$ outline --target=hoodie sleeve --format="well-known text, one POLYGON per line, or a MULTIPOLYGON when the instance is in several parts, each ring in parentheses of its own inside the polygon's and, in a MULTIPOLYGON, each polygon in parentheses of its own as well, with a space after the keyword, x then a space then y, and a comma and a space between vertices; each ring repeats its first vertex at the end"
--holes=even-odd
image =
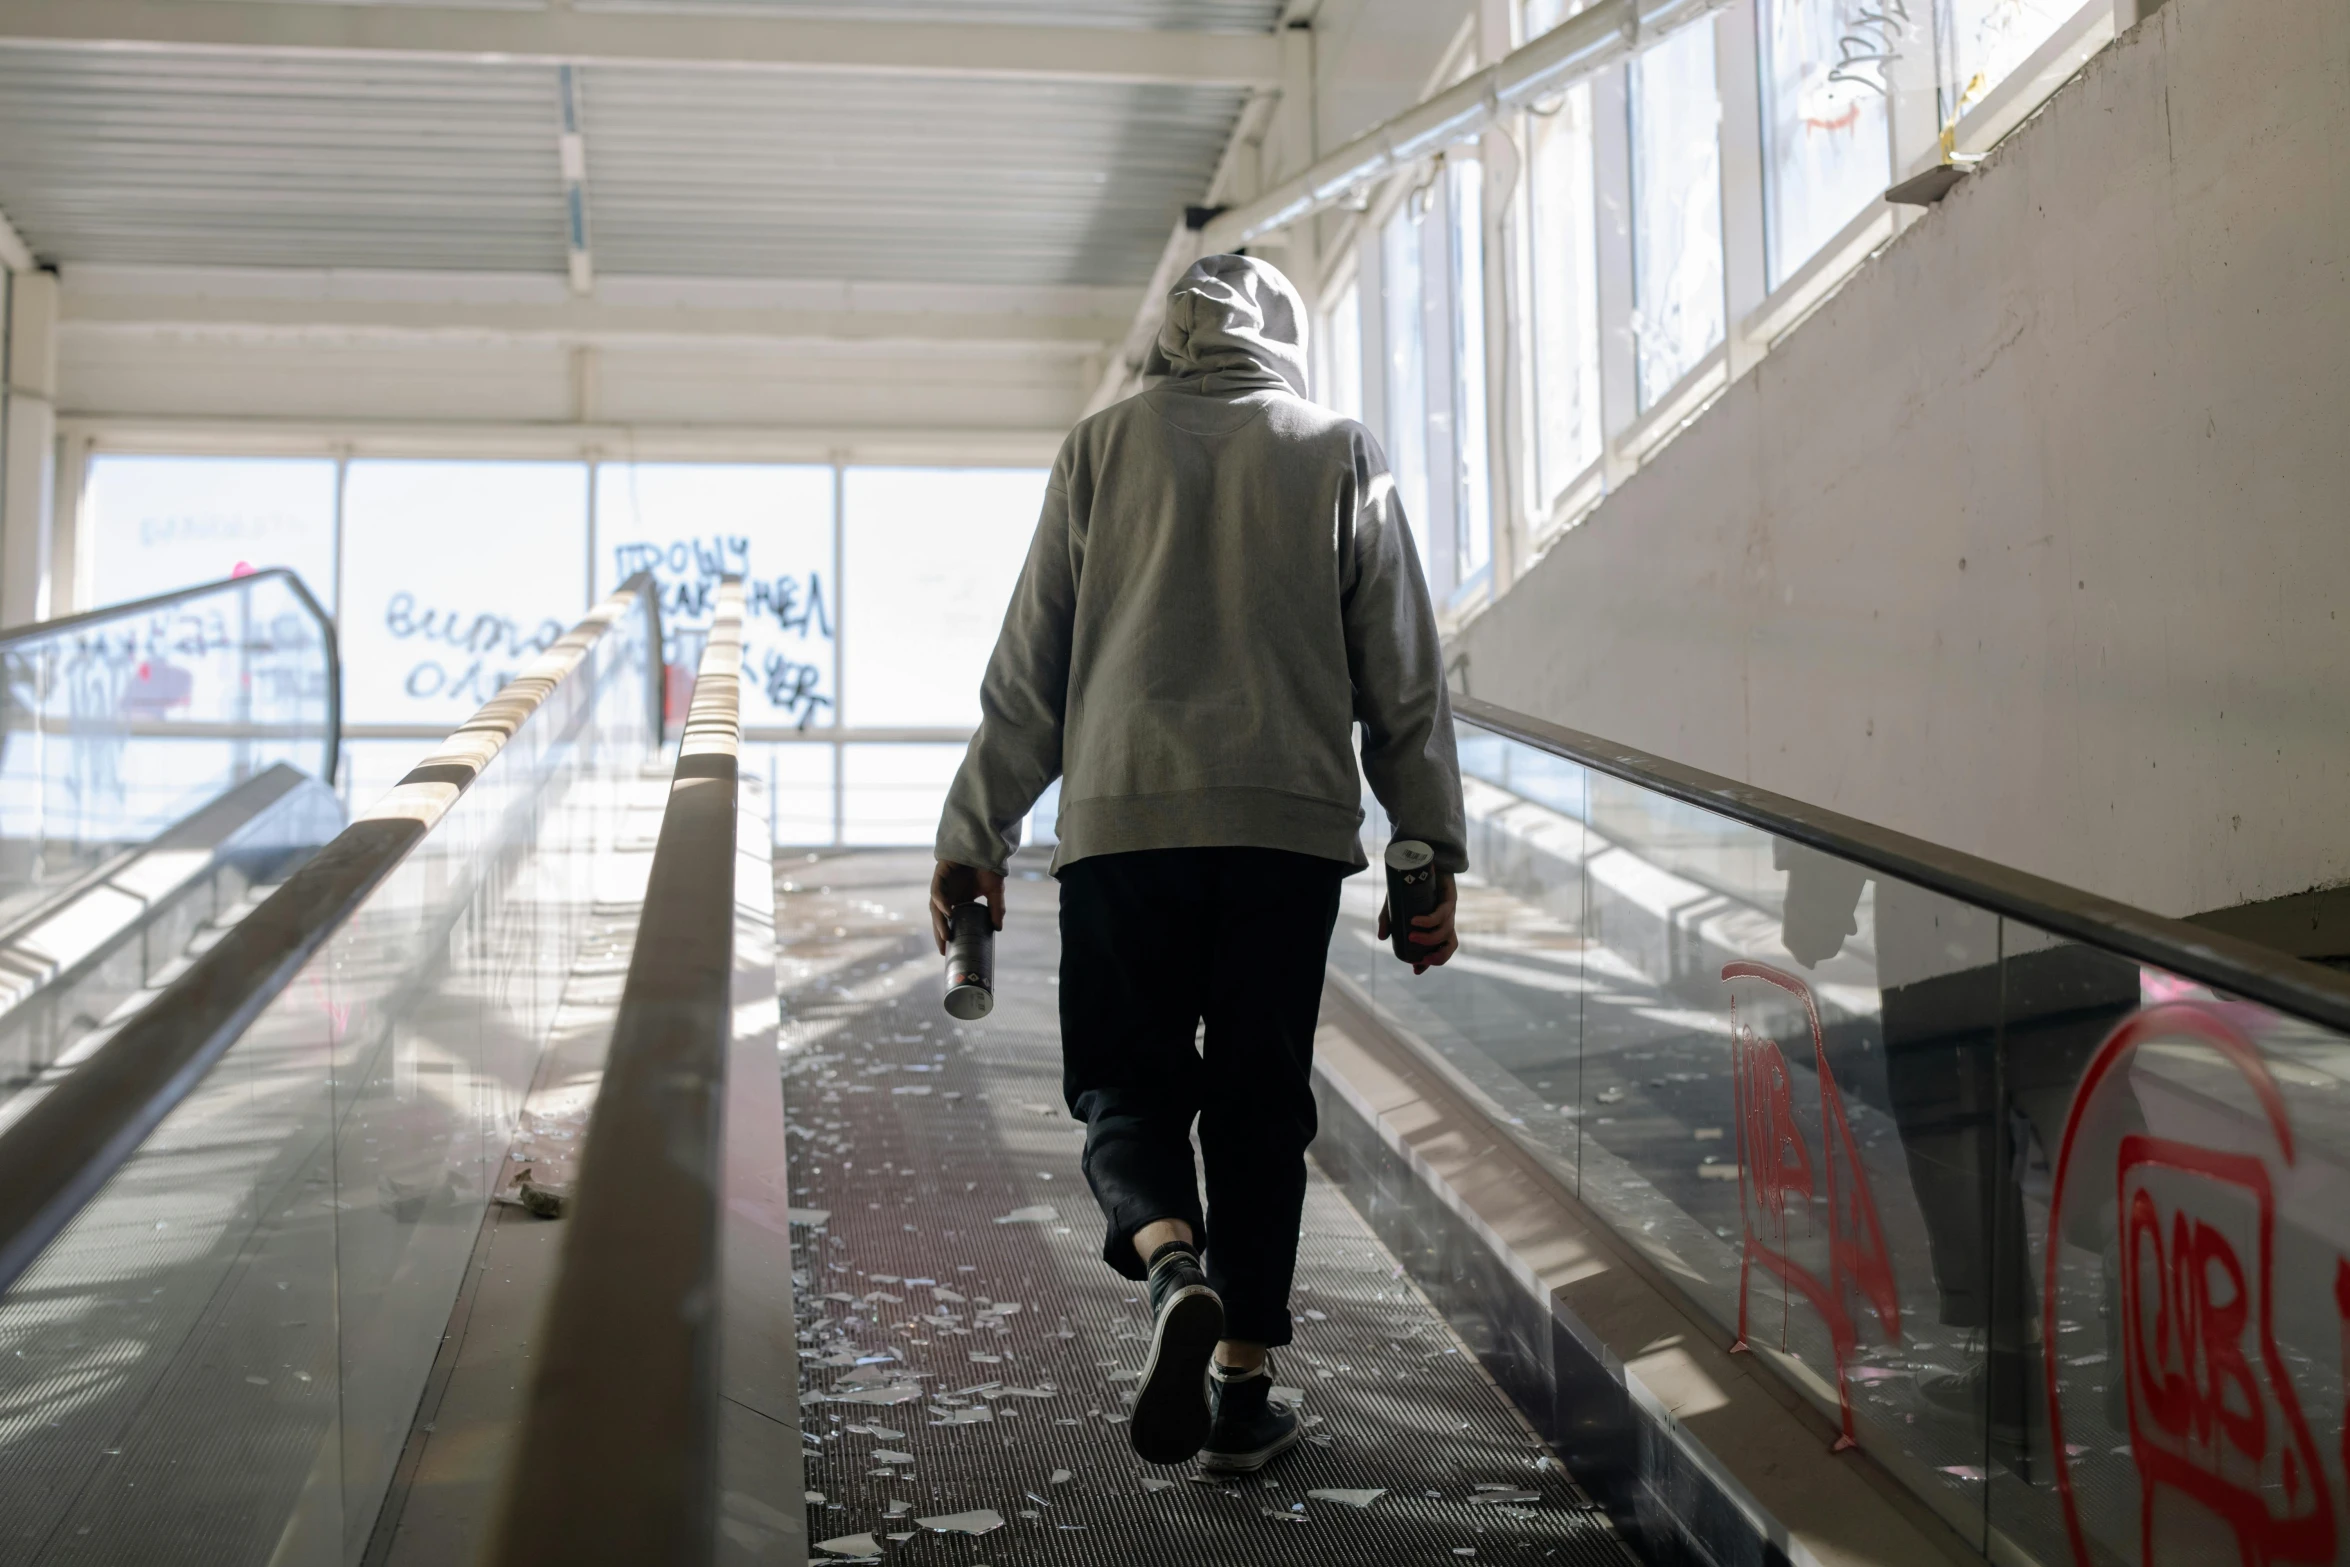
POLYGON ((1384 459, 1366 435, 1358 436, 1351 559, 1352 579, 1344 591, 1343 614, 1356 717, 1363 727, 1361 762, 1371 788, 1393 823, 1395 836, 1429 843, 1438 868, 1454 872, 1467 870, 1465 815, 1440 640, 1413 539, 1384 459))
POLYGON ((981 686, 982 720, 948 793, 936 840, 937 859, 1000 872, 1020 841, 1022 820, 1062 769, 1062 747, 1076 587, 1069 521, 1067 450, 1052 470, 1037 530, 981 686))

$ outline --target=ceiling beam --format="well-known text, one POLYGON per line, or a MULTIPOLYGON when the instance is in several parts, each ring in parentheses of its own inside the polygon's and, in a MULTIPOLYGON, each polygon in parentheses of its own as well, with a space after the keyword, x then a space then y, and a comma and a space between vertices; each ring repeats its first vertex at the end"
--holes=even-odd
POLYGON ((714 69, 785 68, 896 74, 1259 87, 1278 85, 1281 60, 1278 35, 1135 30, 1104 27, 872 22, 754 14, 669 11, 516 10, 425 5, 287 3, 267 0, 0 0, 0 43, 280 52, 345 57, 407 57, 595 65, 635 64, 714 69))
POLYGON ((972 351, 1042 352, 1076 359, 1100 353, 1117 341, 1125 325, 1125 290, 1062 290, 1048 300, 1041 290, 971 287, 812 285, 761 290, 625 277, 602 279, 595 296, 574 294, 557 278, 471 280, 423 273, 399 278, 258 270, 68 267, 60 297, 61 326, 69 335, 239 333, 268 337, 453 338, 598 344, 641 342, 735 346, 798 344, 948 347, 972 351))

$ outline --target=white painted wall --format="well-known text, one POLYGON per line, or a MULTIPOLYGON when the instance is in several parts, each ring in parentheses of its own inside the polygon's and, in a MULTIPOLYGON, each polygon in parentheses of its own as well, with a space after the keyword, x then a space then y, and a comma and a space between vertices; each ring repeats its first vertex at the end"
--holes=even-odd
POLYGON ((1475 694, 2165 913, 2189 913, 2350 879, 2350 111, 2350 9, 2336 0, 2173 0, 2101 55, 1935 211, 1886 250, 1459 636, 1475 694))

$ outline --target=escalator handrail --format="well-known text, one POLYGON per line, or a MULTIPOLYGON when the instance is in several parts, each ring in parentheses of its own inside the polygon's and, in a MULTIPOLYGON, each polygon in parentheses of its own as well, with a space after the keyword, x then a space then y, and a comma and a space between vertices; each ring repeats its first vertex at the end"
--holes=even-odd
POLYGON ((2350 1033, 2350 976, 2259 944, 2205 929, 1943 846, 1477 699, 1456 694, 1451 701, 1457 717, 1475 726, 1750 826, 2049 932, 2200 982, 2341 1033, 2350 1033))
POLYGON ((499 1567, 565 1567, 578 1561, 707 1562, 715 1543, 719 1393, 719 1268, 727 1062, 732 1031, 743 578, 722 582, 651 864, 633 951, 583 1149, 556 1281, 534 1349, 534 1373, 486 1562, 499 1567))
POLYGON ((187 602, 233 591, 265 578, 282 578, 319 628, 326 657, 327 709, 324 758, 319 778, 331 787, 336 782, 341 736, 341 693, 339 639, 334 621, 294 569, 270 567, 145 598, 24 625, 0 633, 0 653, 119 620, 131 620, 187 602))
POLYGON ((663 682, 658 594, 651 575, 639 572, 536 660, 404 777, 382 802, 352 822, 0 1136, 0 1291, 6 1291, 157 1126, 414 848, 635 600, 644 603, 649 625, 647 680, 656 701, 663 682))

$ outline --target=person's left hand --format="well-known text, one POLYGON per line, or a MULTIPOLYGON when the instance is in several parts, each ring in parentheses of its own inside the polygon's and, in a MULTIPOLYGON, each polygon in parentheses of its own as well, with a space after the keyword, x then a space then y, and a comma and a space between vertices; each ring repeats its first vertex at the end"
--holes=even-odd
MULTIPOLYGON (((1439 871, 1437 875, 1438 902, 1430 913, 1415 917, 1409 940, 1426 949, 1425 955, 1413 960, 1414 974, 1421 974, 1431 967, 1443 965, 1459 948, 1456 928, 1457 892, 1455 878, 1451 872, 1439 871)), ((1377 919, 1377 936, 1383 942, 1389 938, 1391 929, 1390 910, 1384 900, 1377 919)))
POLYGON ((1000 872, 941 861, 936 864, 930 890, 929 904, 937 951, 943 956, 947 952, 949 940, 949 916, 954 908, 982 897, 986 899, 993 930, 1001 931, 1005 922, 1004 879, 1000 872))

